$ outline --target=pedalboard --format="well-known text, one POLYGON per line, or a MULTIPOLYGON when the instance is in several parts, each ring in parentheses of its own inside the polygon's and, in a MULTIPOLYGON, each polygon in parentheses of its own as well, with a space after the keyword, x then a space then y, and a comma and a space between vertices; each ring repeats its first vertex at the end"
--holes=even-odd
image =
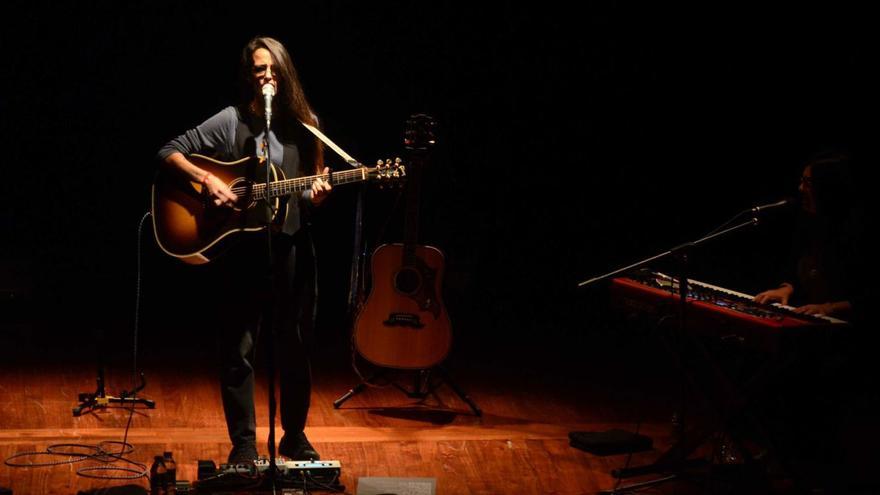
MULTIPOLYGON (((297 461, 289 460, 282 458, 276 458, 276 466, 281 477, 300 478, 304 475, 310 476, 316 479, 328 479, 337 478, 341 473, 341 464, 339 460, 297 461)), ((271 466, 268 458, 261 458, 251 463, 227 464, 221 464, 216 473, 254 475, 267 472, 271 466)))
MULTIPOLYGON (((260 458, 254 461, 234 464, 221 464, 218 468, 213 461, 198 460, 198 481, 195 488, 197 493, 215 493, 248 487, 253 488, 260 487, 270 480, 271 468, 269 458, 260 458)), ((341 463, 337 460, 295 461, 284 458, 276 458, 275 481, 283 487, 301 488, 305 487, 311 490, 331 489, 336 490, 345 488, 338 484, 341 473, 341 463)))

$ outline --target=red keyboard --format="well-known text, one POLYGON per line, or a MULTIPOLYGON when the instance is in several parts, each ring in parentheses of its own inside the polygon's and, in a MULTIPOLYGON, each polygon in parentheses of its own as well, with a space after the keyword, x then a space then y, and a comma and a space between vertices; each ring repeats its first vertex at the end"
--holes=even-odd
MULTIPOLYGON (((820 336, 831 330, 848 326, 846 321, 822 315, 807 315, 795 313, 793 307, 776 304, 759 304, 753 301, 753 296, 694 280, 688 279, 687 328, 692 332, 739 340, 749 346, 774 351, 792 339, 802 339, 805 335, 820 336)), ((659 272, 643 271, 635 275, 613 279, 611 286, 613 299, 617 305, 628 310, 655 316, 678 315, 680 301, 678 280, 659 272)))

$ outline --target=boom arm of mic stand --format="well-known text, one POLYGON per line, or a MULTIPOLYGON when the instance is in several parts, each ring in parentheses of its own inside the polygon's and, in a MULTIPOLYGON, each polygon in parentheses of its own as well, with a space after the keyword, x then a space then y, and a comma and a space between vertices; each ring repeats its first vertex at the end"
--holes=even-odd
POLYGON ((685 243, 664 252, 605 274, 578 283, 577 287, 583 287, 599 281, 604 280, 619 274, 638 268, 656 260, 661 259, 669 255, 680 251, 684 248, 688 248, 697 246, 707 241, 734 231, 744 227, 758 224, 758 218, 752 218, 750 220, 721 231, 713 233, 693 242, 685 243))
POLYGON ((578 283, 577 287, 583 287, 599 281, 604 280, 619 274, 638 268, 658 259, 666 257, 673 252, 670 250, 648 258, 605 274, 600 276, 594 277, 588 280, 578 283))

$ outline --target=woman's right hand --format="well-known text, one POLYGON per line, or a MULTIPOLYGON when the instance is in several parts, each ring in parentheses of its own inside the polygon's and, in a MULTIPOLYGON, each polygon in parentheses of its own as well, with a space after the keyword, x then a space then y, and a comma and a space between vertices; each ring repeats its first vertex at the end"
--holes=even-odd
POLYGON ((235 205, 238 198, 236 194, 232 192, 228 185, 212 174, 206 174, 203 183, 207 191, 208 196, 211 198, 215 206, 219 206, 224 205, 232 208, 235 205))
POLYGON ((232 192, 226 183, 209 172, 200 168, 187 159, 181 152, 175 151, 165 158, 165 165, 175 170, 188 180, 201 184, 203 193, 212 201, 215 206, 225 205, 231 207, 235 206, 238 198, 236 194, 232 192))
POLYGON ((787 306, 790 297, 793 292, 793 286, 787 283, 778 288, 762 292, 754 296, 754 301, 761 304, 780 303, 787 306))

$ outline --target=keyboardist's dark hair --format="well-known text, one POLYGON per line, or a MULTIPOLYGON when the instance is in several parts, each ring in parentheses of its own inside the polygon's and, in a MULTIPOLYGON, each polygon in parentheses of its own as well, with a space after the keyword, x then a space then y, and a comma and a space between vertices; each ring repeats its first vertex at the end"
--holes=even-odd
POLYGON ((811 185, 817 214, 825 216, 836 217, 847 214, 858 203, 858 195, 852 175, 850 156, 844 152, 825 152, 812 156, 805 165, 811 167, 811 185))

